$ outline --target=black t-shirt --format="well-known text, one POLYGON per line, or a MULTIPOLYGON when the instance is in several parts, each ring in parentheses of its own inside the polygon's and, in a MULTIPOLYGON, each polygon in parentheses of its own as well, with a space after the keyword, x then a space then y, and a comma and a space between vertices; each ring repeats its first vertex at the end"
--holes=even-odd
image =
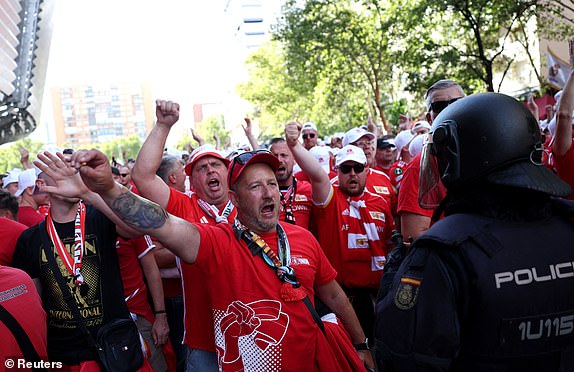
MULTIPOLYGON (((66 282, 70 287, 85 322, 94 337, 101 325, 118 318, 129 318, 129 313, 123 297, 123 288, 116 251, 117 236, 114 223, 96 209, 87 205, 84 253, 81 272, 87 285, 87 293, 81 293, 78 287, 74 284, 72 275, 68 272, 59 256, 56 253, 56 261, 66 282)), ((45 222, 23 231, 18 241, 13 258, 13 266, 24 270, 34 279, 40 279, 42 286, 42 298, 43 306, 48 316, 48 355, 51 361, 61 361, 67 364, 77 364, 81 361, 97 359, 97 355, 86 339, 64 299, 60 287, 51 270, 45 255, 42 234, 46 234, 47 241, 51 241, 47 233, 45 222)), ((74 221, 62 224, 54 223, 59 236, 67 250, 72 255, 74 240, 74 221)), ((51 248, 45 251, 54 252, 53 243, 51 248)))

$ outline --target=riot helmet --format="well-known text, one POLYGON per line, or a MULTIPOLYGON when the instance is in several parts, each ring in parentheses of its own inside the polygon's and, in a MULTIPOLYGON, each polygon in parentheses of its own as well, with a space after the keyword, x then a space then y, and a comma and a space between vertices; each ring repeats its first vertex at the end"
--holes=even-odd
POLYGON ((440 192, 439 181, 449 192, 459 190, 472 183, 480 181, 494 184, 525 188, 560 197, 566 196, 572 193, 570 187, 542 164, 543 142, 537 121, 527 108, 512 97, 496 93, 482 93, 469 96, 454 103, 441 112, 434 121, 422 154, 419 193, 419 204, 424 207, 431 208, 437 207, 443 197, 440 192))

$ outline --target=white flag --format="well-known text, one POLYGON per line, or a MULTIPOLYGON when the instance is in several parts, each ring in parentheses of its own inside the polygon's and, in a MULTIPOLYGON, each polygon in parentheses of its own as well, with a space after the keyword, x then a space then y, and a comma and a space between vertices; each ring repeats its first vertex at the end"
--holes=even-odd
POLYGON ((562 89, 564 86, 568 77, 572 70, 572 68, 569 63, 563 60, 558 57, 549 49, 547 49, 548 78, 548 81, 550 85, 557 89, 562 89))

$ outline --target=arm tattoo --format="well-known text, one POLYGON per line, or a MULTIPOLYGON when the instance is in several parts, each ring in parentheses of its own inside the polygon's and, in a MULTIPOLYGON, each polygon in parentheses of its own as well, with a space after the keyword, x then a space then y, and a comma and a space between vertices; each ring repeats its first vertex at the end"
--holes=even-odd
POLYGON ((110 206, 115 213, 127 224, 132 227, 143 230, 150 229, 157 229, 164 225, 168 218, 168 213, 157 204, 136 195, 130 192, 122 192, 118 197, 113 200, 110 206))

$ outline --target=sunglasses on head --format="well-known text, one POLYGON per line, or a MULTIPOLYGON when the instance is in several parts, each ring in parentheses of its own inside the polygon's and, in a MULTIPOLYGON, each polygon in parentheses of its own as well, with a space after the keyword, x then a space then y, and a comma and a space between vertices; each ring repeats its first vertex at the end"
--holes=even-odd
POLYGON ((257 150, 246 152, 241 153, 233 157, 231 165, 229 172, 229 174, 233 174, 233 169, 236 164, 245 165, 251 158, 257 154, 262 153, 269 153, 269 151, 262 149, 258 150, 257 150))
POLYGON ((343 164, 338 167, 341 172, 341 173, 346 174, 350 173, 353 169, 356 174, 364 172, 365 166, 366 165, 357 163, 358 164, 353 165, 343 164))
POLYGON ((311 139, 315 138, 315 133, 310 133, 308 134, 303 134, 302 137, 305 141, 307 138, 311 138, 311 139))
POLYGON ((126 173, 121 173, 120 176, 122 177, 126 177, 130 174, 126 173))
POLYGON ((462 98, 463 97, 458 97, 460 98, 455 98, 450 100, 442 101, 436 101, 430 104, 431 108, 432 111, 436 114, 438 114, 447 107, 451 104, 462 98))

